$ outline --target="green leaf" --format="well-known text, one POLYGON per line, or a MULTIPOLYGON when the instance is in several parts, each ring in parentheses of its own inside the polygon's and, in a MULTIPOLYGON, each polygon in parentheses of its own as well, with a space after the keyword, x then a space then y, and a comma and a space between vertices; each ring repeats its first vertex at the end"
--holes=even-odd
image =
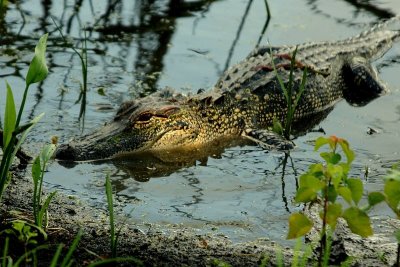
POLYGON ((367 214, 363 211, 356 207, 351 207, 347 209, 343 212, 343 217, 346 221, 351 231, 356 234, 361 236, 362 237, 367 237, 373 234, 373 232, 371 226, 370 219, 367 214))
POLYGON ((273 124, 272 131, 280 135, 283 135, 283 128, 281 123, 275 116, 273 119, 273 124))
POLYGON ((368 202, 370 206, 373 206, 385 200, 385 196, 380 192, 372 192, 368 194, 368 202))
POLYGON ((328 195, 327 197, 330 202, 335 202, 338 195, 336 190, 334 186, 333 185, 329 185, 327 191, 328 195))
POLYGON ((293 110, 295 110, 302 95, 305 89, 306 86, 307 74, 308 71, 306 66, 304 69, 302 78, 298 93, 297 92, 296 98, 293 105, 293 110))
POLYGON ((289 220, 289 232, 287 236, 287 239, 292 239, 297 238, 303 236, 308 233, 311 229, 313 225, 313 223, 304 215, 300 213, 295 213, 290 215, 289 220))
MULTIPOLYGON (((289 100, 288 91, 282 79, 277 70, 274 60, 271 60, 272 65, 274 70, 275 75, 278 80, 281 89, 282 89, 286 102, 287 104, 289 100)), ((270 55, 273 55, 272 49, 270 46, 270 55)))
POLYGON ((40 158, 38 157, 36 157, 32 165, 32 177, 35 185, 37 184, 40 179, 41 175, 41 167, 40 158))
POLYGON ((387 198, 387 202, 389 206, 397 215, 398 217, 400 214, 400 210, 399 206, 400 200, 400 181, 393 180, 389 180, 385 182, 384 193, 386 194, 387 198))
POLYGON ((297 202, 306 203, 315 200, 319 191, 324 187, 324 183, 322 182, 311 174, 305 173, 307 174, 304 174, 300 177, 299 188, 296 193, 295 201, 297 202))
POLYGON ((359 179, 353 178, 349 178, 347 181, 348 186, 352 194, 352 199, 357 206, 362 197, 363 191, 363 184, 361 180, 359 179))
POLYGON ((50 160, 54 153, 56 149, 56 145, 54 144, 48 144, 43 147, 43 148, 40 155, 42 163, 45 164, 50 160))
POLYGON ((83 230, 81 229, 80 229, 74 239, 70 247, 69 248, 67 253, 63 259, 62 264, 61 262, 60 267, 65 267, 71 265, 72 262, 73 264, 72 256, 73 252, 77 249, 78 245, 83 234, 83 230))
POLYGON ((327 144, 329 144, 329 139, 324 137, 320 137, 315 141, 315 145, 314 150, 316 151, 321 147, 327 144))
POLYGON ((59 244, 55 253, 53 256, 52 261, 51 259, 50 267, 56 267, 58 262, 58 260, 61 254, 61 252, 64 246, 64 244, 60 243, 62 244, 59 244))
POLYGON ((338 194, 343 197, 343 198, 350 206, 352 203, 352 194, 349 188, 347 187, 342 186, 337 189, 338 194))
POLYGON ((44 34, 40 39, 36 47, 35 48, 35 54, 30 64, 26 78, 26 84, 27 88, 31 84, 43 81, 46 77, 48 73, 48 69, 46 64, 45 55, 48 34, 44 34))
POLYGON ((343 174, 343 170, 341 166, 340 165, 336 165, 328 164, 326 169, 328 174, 331 178, 331 182, 335 188, 339 188, 338 187, 342 181, 343 174))
POLYGON ((39 212, 39 216, 38 217, 39 219, 38 224, 39 227, 43 227, 43 220, 44 216, 48 209, 48 207, 52 199, 56 194, 56 191, 55 191, 51 193, 50 194, 46 199, 45 202, 42 206, 39 212))
POLYGON ((347 140, 339 138, 338 141, 343 151, 347 158, 347 163, 349 164, 354 160, 355 156, 355 155, 354 151, 350 149, 350 146, 347 140))
POLYGON ((23 132, 19 139, 17 144, 15 147, 12 155, 11 158, 14 159, 16 154, 20 148, 22 144, 25 140, 29 132, 32 128, 41 118, 44 114, 45 113, 41 113, 32 120, 30 126, 24 131, 23 132))
POLYGON ((309 170, 308 173, 313 175, 315 177, 320 179, 321 178, 324 176, 324 166, 320 163, 316 164, 313 164, 309 166, 309 170))
MULTIPOLYGON (((335 229, 338 219, 342 214, 342 205, 337 203, 332 203, 327 206, 326 219, 326 223, 327 223, 333 228, 331 229, 335 229)), ((323 219, 323 210, 320 214, 321 219, 323 219)))
POLYGON ((16 118, 16 112, 14 99, 12 91, 10 86, 7 82, 6 84, 7 92, 6 101, 5 114, 4 121, 3 138, 2 143, 3 141, 3 149, 5 149, 10 141, 14 130, 15 130, 16 118))
POLYGON ((340 162, 341 158, 340 154, 332 152, 322 152, 320 155, 327 163, 336 164, 339 162, 340 162))

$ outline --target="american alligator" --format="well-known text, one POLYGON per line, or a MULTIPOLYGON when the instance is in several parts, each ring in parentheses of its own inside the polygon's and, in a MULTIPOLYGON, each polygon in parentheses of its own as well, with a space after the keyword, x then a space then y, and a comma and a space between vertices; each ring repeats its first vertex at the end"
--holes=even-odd
MULTIPOLYGON (((289 149, 293 143, 284 141, 270 130, 274 118, 283 121, 287 111, 287 105, 272 64, 273 60, 278 73, 286 85, 289 80, 289 68, 292 54, 296 46, 271 47, 267 46, 256 49, 244 60, 226 71, 210 91, 199 90, 198 94, 185 96, 167 88, 143 98, 130 101, 123 104, 112 121, 93 133, 59 146, 55 157, 62 160, 81 161, 112 158, 131 152, 149 152, 165 153, 175 150, 196 151, 221 140, 244 138, 249 139, 265 148, 289 149)), ((343 98, 353 105, 364 105, 385 92, 385 87, 379 80, 375 71, 370 62, 383 55, 400 35, 400 31, 389 28, 400 21, 400 17, 395 17, 372 28, 354 37, 334 42, 306 43, 297 46, 296 64, 293 72, 294 98, 299 90, 304 68, 307 68, 307 83, 294 115, 294 123, 306 122, 331 110, 334 104, 343 98)))

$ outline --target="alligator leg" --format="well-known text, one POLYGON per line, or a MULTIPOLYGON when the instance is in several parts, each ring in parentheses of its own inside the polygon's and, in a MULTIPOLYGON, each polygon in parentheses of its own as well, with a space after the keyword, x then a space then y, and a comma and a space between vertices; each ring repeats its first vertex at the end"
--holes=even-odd
POLYGON ((352 105, 359 106, 363 106, 381 95, 386 92, 386 88, 384 84, 380 81, 377 75, 376 71, 371 65, 368 60, 362 57, 353 57, 347 62, 343 65, 342 72, 343 77, 345 84, 345 88, 343 92, 343 95, 347 102, 352 105))
POLYGON ((258 145, 262 148, 268 150, 275 150, 286 151, 294 148, 294 144, 292 141, 284 139, 282 136, 269 130, 265 129, 246 129, 242 135, 246 138, 252 141, 258 145))

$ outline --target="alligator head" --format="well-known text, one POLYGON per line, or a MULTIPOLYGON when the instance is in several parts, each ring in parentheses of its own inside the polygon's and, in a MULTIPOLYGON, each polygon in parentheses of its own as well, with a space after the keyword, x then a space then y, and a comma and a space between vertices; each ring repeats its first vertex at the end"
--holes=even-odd
POLYGON ((189 106, 180 104, 186 97, 174 94, 171 91, 165 90, 158 93, 136 100, 124 103, 119 110, 114 120, 106 124, 101 128, 92 133, 71 141, 67 144, 61 145, 56 152, 56 158, 61 160, 78 161, 84 161, 113 158, 128 153, 171 148, 192 144, 194 139, 196 139, 198 134, 198 127, 189 106))

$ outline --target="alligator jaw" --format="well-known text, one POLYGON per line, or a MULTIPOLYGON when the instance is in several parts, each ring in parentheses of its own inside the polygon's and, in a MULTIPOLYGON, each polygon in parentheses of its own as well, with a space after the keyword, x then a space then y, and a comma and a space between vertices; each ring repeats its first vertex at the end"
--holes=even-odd
POLYGON ((90 161, 102 159, 109 159, 113 157, 121 151, 131 151, 136 150, 145 145, 146 141, 141 136, 128 131, 127 126, 127 122, 123 121, 113 121, 94 132, 76 139, 71 140, 68 144, 63 144, 59 146, 56 152, 55 158, 59 160, 78 161, 90 161))

